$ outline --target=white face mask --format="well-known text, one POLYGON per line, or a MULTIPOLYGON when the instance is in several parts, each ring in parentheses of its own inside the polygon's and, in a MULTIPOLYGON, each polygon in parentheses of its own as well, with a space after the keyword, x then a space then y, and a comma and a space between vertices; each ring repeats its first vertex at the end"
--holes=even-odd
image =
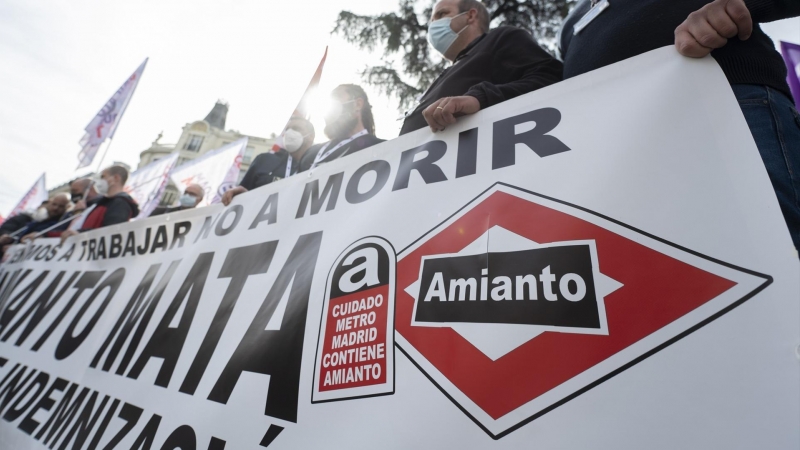
POLYGON ((104 179, 99 179, 94 182, 94 188, 97 193, 101 196, 105 196, 108 192, 109 187, 108 182, 104 179))
POLYGON ((461 33, 466 29, 468 25, 463 27, 459 32, 454 32, 450 26, 452 20, 460 16, 468 13, 470 11, 467 11, 452 17, 446 17, 429 23, 428 28, 428 39, 432 46, 440 53, 444 55, 461 33))
POLYGON ((284 133, 283 138, 284 147, 286 151, 290 153, 294 153, 299 150, 302 146, 305 138, 301 133, 295 130, 291 129, 287 129, 284 133))
POLYGON ((189 194, 183 194, 179 199, 179 204, 184 207, 193 207, 197 204, 197 199, 193 196, 189 194))
POLYGON ((49 218, 49 214, 46 208, 42 207, 36 210, 32 216, 33 220, 37 222, 40 222, 48 219, 49 218))

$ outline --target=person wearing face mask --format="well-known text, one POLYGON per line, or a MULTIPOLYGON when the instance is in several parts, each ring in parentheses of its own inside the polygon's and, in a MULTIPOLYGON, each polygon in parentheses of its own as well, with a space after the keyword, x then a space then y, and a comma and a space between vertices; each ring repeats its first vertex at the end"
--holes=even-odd
POLYGON ((88 178, 81 178, 70 183, 70 199, 75 205, 72 211, 83 211, 86 207, 86 203, 98 197, 96 190, 94 189, 92 180, 88 178))
POLYGON ((313 125, 303 117, 295 116, 290 119, 281 137, 282 145, 277 146, 277 151, 259 154, 251 163, 245 175, 239 185, 225 192, 222 198, 222 203, 227 206, 235 196, 290 176, 297 173, 300 168, 300 161, 314 142, 315 132, 313 125))
POLYGON ((58 194, 45 203, 44 207, 37 210, 33 217, 34 221, 28 224, 23 231, 18 234, 22 236, 21 242, 35 239, 41 233, 46 237, 59 237, 62 233, 69 225, 68 221, 63 221, 65 214, 71 209, 73 205, 68 194, 58 194))
POLYGON ((331 94, 332 108, 325 114, 325 134, 331 141, 315 145, 308 150, 300 162, 299 172, 313 169, 320 165, 362 150, 384 141, 375 136, 375 126, 370 103, 366 94, 360 86, 351 84, 345 84, 336 87, 331 94))
POLYGON ((151 217, 185 210, 195 208, 203 199, 205 193, 203 187, 198 184, 190 184, 184 191, 183 195, 178 200, 179 205, 174 207, 156 207, 150 215, 151 217))
POLYGON ((429 43, 453 65, 444 70, 423 95, 418 105, 406 115, 400 134, 404 134, 429 126, 433 132, 444 130, 447 126, 455 123, 457 117, 475 113, 480 110, 555 83, 562 80, 562 64, 539 46, 528 31, 519 28, 506 26, 489 30, 490 18, 486 7, 478 0, 441 0, 434 5, 428 28, 429 43))
POLYGON ((5 250, 11 245, 18 241, 21 236, 23 236, 22 231, 25 227, 36 220, 33 216, 41 217, 41 211, 44 211, 48 201, 43 201, 34 213, 24 212, 20 213, 5 220, 0 227, 0 258, 4 254, 5 250))
POLYGON ((71 236, 81 232, 126 222, 139 214, 139 207, 135 200, 122 190, 128 178, 128 170, 121 166, 112 166, 102 171, 100 179, 94 181, 94 188, 98 194, 98 197, 87 202, 88 207, 95 206, 88 213, 79 231, 68 229, 61 234, 62 241, 71 236))

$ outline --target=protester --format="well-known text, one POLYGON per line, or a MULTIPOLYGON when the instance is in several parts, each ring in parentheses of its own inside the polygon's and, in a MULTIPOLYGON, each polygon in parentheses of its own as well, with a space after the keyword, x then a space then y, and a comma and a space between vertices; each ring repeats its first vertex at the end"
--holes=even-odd
POLYGON ((138 203, 122 190, 128 177, 128 170, 121 166, 112 166, 102 171, 100 179, 94 182, 94 188, 100 196, 86 203, 93 208, 86 217, 79 231, 69 229, 62 233, 62 241, 80 232, 126 222, 139 214, 138 203))
POLYGON ((62 233, 69 225, 68 221, 61 223, 66 213, 72 208, 73 204, 67 194, 62 193, 56 195, 47 202, 44 209, 45 213, 44 217, 39 217, 28 225, 18 234, 22 236, 21 242, 25 242, 37 238, 41 233, 45 237, 59 237, 62 233))
POLYGON ((74 210, 82 210, 86 208, 86 202, 99 197, 94 187, 91 179, 87 178, 81 178, 70 183, 70 199, 75 205, 74 210), (79 205, 82 201, 83 205, 79 205))
POLYGON ((325 118, 326 125, 324 131, 330 141, 312 146, 305 154, 300 162, 300 172, 312 169, 319 165, 354 153, 384 141, 375 136, 375 126, 370 103, 366 94, 360 86, 351 84, 343 84, 335 88, 331 93, 332 109, 326 113, 325 118))
POLYGON ((489 14, 485 6, 477 0, 441 0, 434 6, 428 27, 428 39, 434 48, 453 64, 438 77, 421 98, 418 105, 406 116, 400 135, 428 126, 434 131, 439 131, 456 122, 457 117, 476 113, 480 110, 560 81, 562 77, 562 64, 539 46, 528 31, 513 27, 500 27, 489 31, 490 22, 489 14))
POLYGON ((0 237, 12 234, 16 232, 21 229, 34 220, 32 214, 23 212, 6 219, 0 226, 0 237))
POLYGON ((0 227, 0 259, 4 255, 6 250, 18 240, 21 235, 21 230, 34 220, 33 215, 25 212, 22 212, 4 221, 0 227))
POLYGON ((786 80, 787 69, 773 42, 761 29, 759 23, 800 16, 800 1, 796 0, 661 0, 613 0, 610 5, 575 36, 573 27, 597 1, 582 0, 562 25, 560 45, 566 79, 663 46, 674 45, 684 56, 699 57, 711 54, 723 70, 738 100, 769 175, 796 248, 800 249, 800 116, 794 106, 786 80))
POLYGON ((239 186, 233 188, 226 191, 222 198, 222 203, 227 206, 235 196, 281 179, 286 178, 300 171, 300 162, 307 151, 313 144, 315 137, 315 131, 313 125, 303 117, 292 117, 282 135, 283 147, 276 152, 270 152, 259 154, 251 163, 239 186))
POLYGON ((186 187, 183 194, 178 200, 179 205, 175 207, 156 207, 150 215, 150 217, 191 209, 195 208, 204 197, 204 188, 198 184, 191 184, 186 187))

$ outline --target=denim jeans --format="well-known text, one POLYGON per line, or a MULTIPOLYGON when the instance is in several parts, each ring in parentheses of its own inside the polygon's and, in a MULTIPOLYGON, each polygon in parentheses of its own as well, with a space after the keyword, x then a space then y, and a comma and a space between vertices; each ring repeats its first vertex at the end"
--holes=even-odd
POLYGON ((800 249, 800 115, 795 107, 794 102, 784 94, 769 87, 757 85, 736 84, 732 86, 755 141, 774 189, 784 217, 796 249, 800 249))

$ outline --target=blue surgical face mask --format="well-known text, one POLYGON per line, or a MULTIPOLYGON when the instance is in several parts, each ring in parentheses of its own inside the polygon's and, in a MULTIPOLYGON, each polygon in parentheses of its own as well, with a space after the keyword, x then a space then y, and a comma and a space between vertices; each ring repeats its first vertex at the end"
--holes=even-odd
POLYGON ((464 31, 468 26, 465 26, 458 32, 453 31, 450 24, 453 19, 469 12, 467 11, 452 17, 446 17, 429 23, 428 28, 428 39, 432 46, 443 56, 453 43, 458 37, 460 33, 464 31))
POLYGON ((183 194, 179 199, 179 203, 181 206, 190 208, 195 206, 197 202, 197 199, 193 196, 189 194, 183 194))

